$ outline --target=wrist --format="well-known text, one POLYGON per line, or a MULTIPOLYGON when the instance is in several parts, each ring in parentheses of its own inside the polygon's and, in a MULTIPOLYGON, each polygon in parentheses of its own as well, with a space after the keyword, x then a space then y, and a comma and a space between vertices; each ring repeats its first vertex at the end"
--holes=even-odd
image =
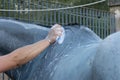
POLYGON ((52 43, 50 39, 49 38, 48 41, 51 45, 52 43))
POLYGON ((49 39, 44 39, 50 44, 52 44, 51 40, 49 39))

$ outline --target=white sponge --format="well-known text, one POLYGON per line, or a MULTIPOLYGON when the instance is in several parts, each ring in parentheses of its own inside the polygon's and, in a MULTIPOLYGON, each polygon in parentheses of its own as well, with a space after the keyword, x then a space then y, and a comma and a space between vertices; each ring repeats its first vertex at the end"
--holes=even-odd
POLYGON ((56 38, 56 41, 59 43, 57 44, 62 44, 64 40, 65 36, 65 30, 62 26, 63 33, 62 31, 62 35, 56 38))

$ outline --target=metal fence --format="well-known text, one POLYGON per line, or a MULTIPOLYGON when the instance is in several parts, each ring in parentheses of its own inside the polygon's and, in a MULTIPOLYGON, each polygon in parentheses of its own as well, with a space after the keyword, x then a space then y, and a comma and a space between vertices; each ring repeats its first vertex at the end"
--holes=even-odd
MULTIPOLYGON (((101 11, 96 9, 84 8, 83 7, 79 8, 75 8, 62 10, 46 11, 29 11, 27 10, 43 9, 59 8, 71 6, 72 5, 67 5, 56 2, 52 2, 49 0, 16 0, 1 0, 0 3, 0 9, 15 10, 25 10, 27 11, 0 11, 0 17, 4 17, 13 18, 19 20, 26 21, 32 23, 39 24, 47 26, 54 25, 52 24, 58 23, 62 25, 77 24, 86 26, 90 28, 97 34, 102 38, 104 38, 108 35, 114 32, 115 32, 115 18, 114 14, 106 11, 101 11)), ((4 76, 3 77, 2 75, 3 79, 4 80, 4 76)))
POLYGON ((2 74, 0 74, 0 80, 13 80, 11 79, 4 73, 2 74))

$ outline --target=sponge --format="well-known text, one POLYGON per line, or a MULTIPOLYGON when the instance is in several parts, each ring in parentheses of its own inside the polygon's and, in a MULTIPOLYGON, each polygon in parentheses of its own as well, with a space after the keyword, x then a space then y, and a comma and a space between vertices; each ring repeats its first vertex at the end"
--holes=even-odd
POLYGON ((56 40, 58 43, 58 44, 62 44, 64 40, 65 36, 65 30, 62 26, 62 35, 57 37, 56 40))

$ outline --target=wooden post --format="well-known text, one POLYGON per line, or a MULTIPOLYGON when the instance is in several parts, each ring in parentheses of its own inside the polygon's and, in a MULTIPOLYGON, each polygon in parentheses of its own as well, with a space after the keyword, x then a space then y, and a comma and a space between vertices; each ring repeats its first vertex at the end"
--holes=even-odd
POLYGON ((120 6, 111 6, 110 8, 110 12, 115 13, 116 26, 116 31, 120 31, 120 6))
POLYGON ((115 14, 116 22, 116 31, 120 31, 120 10, 116 9, 118 10, 115 10, 115 14))

